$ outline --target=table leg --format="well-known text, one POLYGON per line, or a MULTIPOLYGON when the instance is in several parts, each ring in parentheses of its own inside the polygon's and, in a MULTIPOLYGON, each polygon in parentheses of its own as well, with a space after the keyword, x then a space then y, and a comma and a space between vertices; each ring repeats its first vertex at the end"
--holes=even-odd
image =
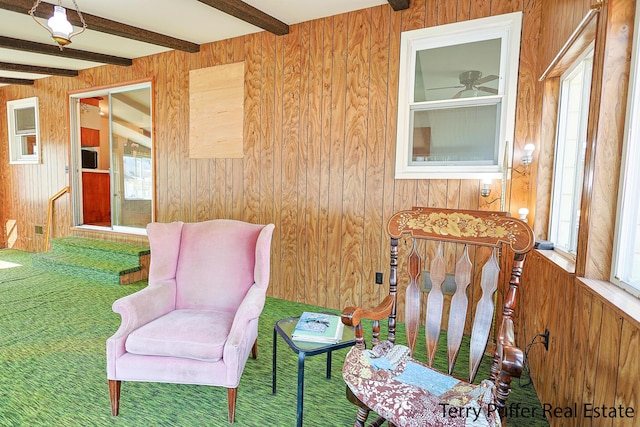
POLYGON ((298 356, 298 387, 297 410, 297 420, 296 427, 302 427, 303 409, 304 387, 304 366, 305 358, 306 354, 302 351, 300 351, 298 356))
POLYGON ((276 394, 276 368, 277 346, 277 333, 275 328, 274 326, 273 335, 273 344, 272 348, 273 352, 272 357, 272 394, 276 394))
POLYGON ((326 378, 329 379, 331 379, 331 375, 332 357, 332 353, 330 350, 327 354, 326 378))

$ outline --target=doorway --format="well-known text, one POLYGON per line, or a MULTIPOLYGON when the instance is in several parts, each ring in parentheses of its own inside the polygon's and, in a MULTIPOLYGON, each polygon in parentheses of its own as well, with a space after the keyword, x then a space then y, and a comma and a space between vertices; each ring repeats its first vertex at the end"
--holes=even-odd
POLYGON ((72 186, 82 191, 73 191, 73 226, 139 234, 143 234, 147 224, 153 221, 154 203, 153 156, 152 133, 151 82, 74 94, 70 97, 72 139, 72 186))

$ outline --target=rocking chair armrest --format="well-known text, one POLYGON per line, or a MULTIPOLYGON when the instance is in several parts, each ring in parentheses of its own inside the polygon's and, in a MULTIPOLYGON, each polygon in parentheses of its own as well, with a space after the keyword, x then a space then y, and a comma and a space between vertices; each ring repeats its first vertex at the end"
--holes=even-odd
POLYGON ((509 376, 519 378, 523 370, 524 364, 524 356, 523 351, 519 348, 514 346, 508 345, 503 345, 502 354, 501 367, 501 371, 509 375, 509 376))
POLYGON ((346 307, 342 312, 341 318, 343 323, 348 326, 358 327, 362 319, 375 320, 381 320, 389 316, 393 308, 395 300, 392 295, 388 295, 375 309, 366 309, 359 307, 346 307))

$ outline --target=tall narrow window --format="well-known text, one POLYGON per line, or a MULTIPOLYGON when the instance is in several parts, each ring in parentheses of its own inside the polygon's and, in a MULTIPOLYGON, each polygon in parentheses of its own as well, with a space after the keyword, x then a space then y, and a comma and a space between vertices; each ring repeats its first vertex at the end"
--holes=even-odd
POLYGON ((592 71, 593 47, 589 47, 561 77, 558 120, 555 148, 555 161, 554 165, 550 239, 554 242, 555 248, 575 256, 580 216, 580 208, 585 157, 587 125, 592 71))
POLYGON ((29 163, 39 163, 39 124, 38 101, 37 97, 11 101, 7 101, 8 127, 9 146, 10 156, 10 163, 14 164, 29 163))
MULTIPOLYGON (((617 219, 614 246, 612 275, 611 280, 636 296, 640 296, 640 200, 637 193, 640 186, 640 146, 639 142, 640 134, 640 61, 638 49, 640 48, 640 37, 635 34, 630 81, 629 101, 627 111, 627 128, 623 150, 622 166, 620 182, 619 198, 617 206, 617 219)), ((636 29, 640 24, 640 12, 636 11, 636 29)))

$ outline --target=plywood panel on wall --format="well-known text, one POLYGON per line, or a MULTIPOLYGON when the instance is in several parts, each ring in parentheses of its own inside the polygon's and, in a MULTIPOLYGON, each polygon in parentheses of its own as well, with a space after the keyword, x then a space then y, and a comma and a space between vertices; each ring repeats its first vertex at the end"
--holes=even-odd
POLYGON ((233 63, 189 71, 189 158, 242 158, 244 154, 243 150, 244 96, 244 62, 233 63))

